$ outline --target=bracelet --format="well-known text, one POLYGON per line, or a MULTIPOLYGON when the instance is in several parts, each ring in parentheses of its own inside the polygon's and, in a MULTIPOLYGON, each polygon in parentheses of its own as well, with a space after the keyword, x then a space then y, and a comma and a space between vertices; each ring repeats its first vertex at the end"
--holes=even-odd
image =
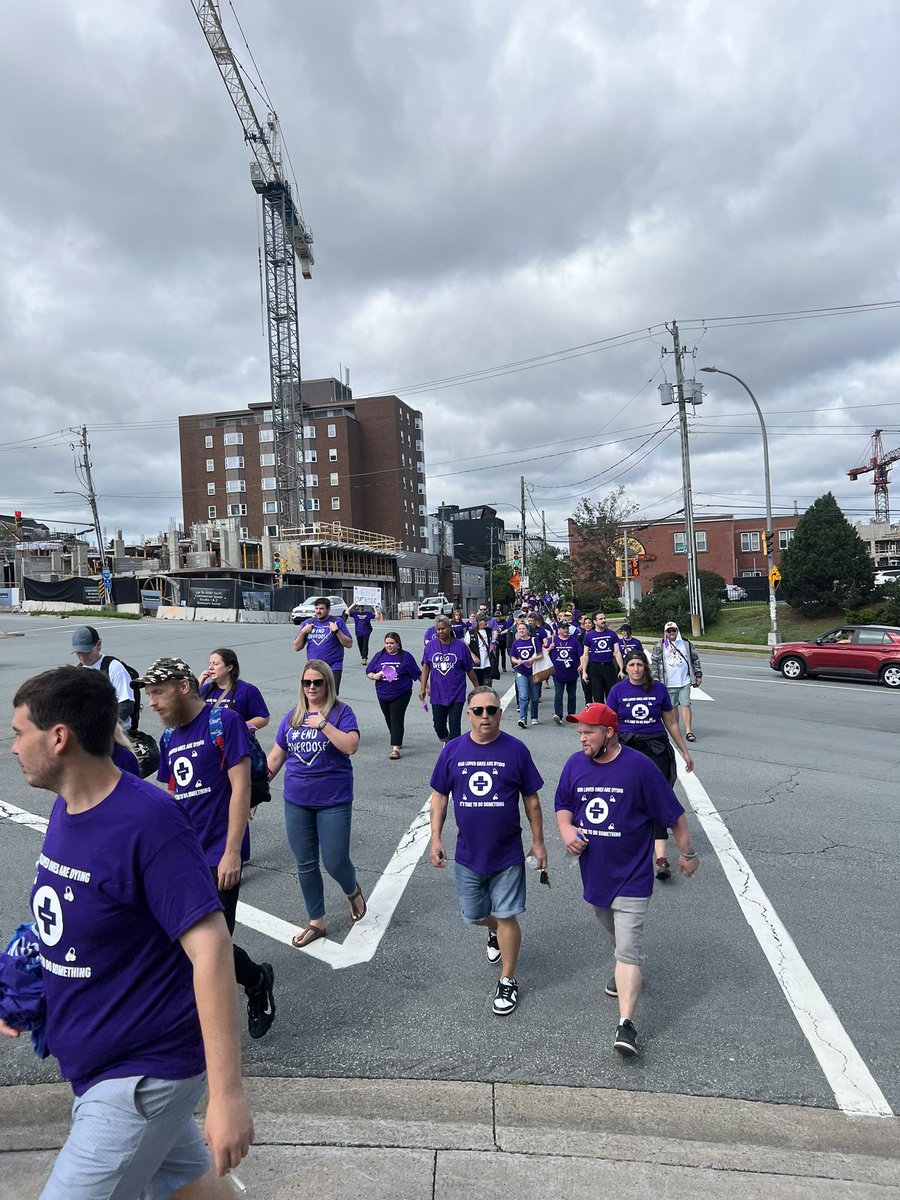
POLYGON ((688 860, 695 859, 699 857, 697 852, 693 850, 689 852, 682 851, 680 856, 688 860))

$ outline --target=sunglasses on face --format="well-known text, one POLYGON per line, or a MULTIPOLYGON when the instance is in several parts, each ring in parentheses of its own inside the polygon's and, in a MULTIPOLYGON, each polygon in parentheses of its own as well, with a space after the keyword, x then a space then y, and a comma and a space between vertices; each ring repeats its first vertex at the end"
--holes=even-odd
POLYGON ((302 679, 302 686, 305 688, 324 686, 325 682, 324 678, 317 678, 313 679, 302 679))
POLYGON ((477 717, 480 717, 485 714, 489 716, 495 716, 500 710, 499 706, 493 705, 489 705, 485 706, 479 706, 470 708, 471 713, 477 717))

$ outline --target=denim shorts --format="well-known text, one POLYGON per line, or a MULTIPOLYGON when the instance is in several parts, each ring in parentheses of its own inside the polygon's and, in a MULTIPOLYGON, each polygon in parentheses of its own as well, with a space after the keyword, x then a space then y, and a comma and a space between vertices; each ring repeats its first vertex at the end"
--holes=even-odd
POLYGON ((455 879, 462 917, 467 923, 480 924, 489 917, 508 918, 520 915, 525 911, 526 888, 525 861, 491 874, 478 874, 459 863, 455 862, 455 879))
POLYGON ((193 1115, 206 1086, 206 1074, 186 1079, 172 1080, 135 1076, 100 1081, 74 1100, 72 1127, 39 1200, 161 1200, 206 1173, 210 1166, 209 1154, 193 1115))

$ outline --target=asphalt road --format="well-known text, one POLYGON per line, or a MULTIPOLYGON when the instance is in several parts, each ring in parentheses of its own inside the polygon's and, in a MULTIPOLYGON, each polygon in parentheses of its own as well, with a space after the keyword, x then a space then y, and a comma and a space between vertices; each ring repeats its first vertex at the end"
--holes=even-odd
MULTIPOLYGON (((244 1042, 247 1074, 541 1082, 742 1098, 834 1108, 835 1096, 696 818, 690 816, 702 863, 695 878, 658 885, 647 928, 647 979, 636 1021, 644 1051, 639 1060, 623 1061, 611 1049, 616 1007, 602 992, 613 961, 595 919, 581 898, 578 873, 561 852, 552 812, 553 792, 564 760, 578 748, 574 730, 553 726, 551 702, 542 703, 542 725, 522 733, 542 774, 552 887, 548 890, 531 877, 519 970, 520 1006, 512 1018, 494 1018, 489 1007, 498 971, 485 961, 483 933, 461 924, 450 874, 419 861, 372 961, 340 970, 240 925, 237 938, 253 957, 275 964, 278 1013, 272 1032, 260 1042, 244 1042)), ((895 810, 900 697, 876 685, 783 680, 759 657, 706 654, 702 688, 713 700, 695 702, 696 773, 816 981, 894 1113, 900 1112, 900 1040, 897 1036, 897 893, 900 880, 900 843, 895 810)), ((425 800, 438 742, 415 699, 410 707, 404 758, 389 762, 387 730, 356 655, 348 651, 342 694, 358 714, 364 738, 353 764, 356 782, 353 853, 364 891, 371 892, 425 800)), ((179 624, 149 621, 103 623, 104 648, 142 669, 161 653, 179 653, 199 670, 211 649, 224 644, 237 650, 244 677, 261 687, 274 716, 261 741, 268 748, 280 716, 294 704, 301 660, 290 648, 294 627, 179 624)), ((305 918, 283 829, 279 781, 273 803, 253 823, 253 856, 242 887, 243 901, 299 926, 305 918)), ((15 688, 31 673, 68 661, 72 620, 4 616, 0 629, 26 636, 0 639, 0 701, 9 713, 15 688)), ((29 916, 27 902, 40 833, 2 820, 0 827, 0 928, 4 933, 29 916)), ((27 788, 11 755, 8 722, 0 758, 0 800, 46 817, 52 797, 27 788)), ((0 1044, 0 1084, 57 1079, 52 1063, 37 1063, 25 1043, 0 1044)), ((329 937, 340 943, 352 927, 337 885, 326 880, 329 937)), ((402 622, 406 647, 418 654, 425 623, 402 622)), ((514 704, 504 716, 504 728, 517 735, 514 704)), ((152 712, 143 727, 160 732, 152 712)))

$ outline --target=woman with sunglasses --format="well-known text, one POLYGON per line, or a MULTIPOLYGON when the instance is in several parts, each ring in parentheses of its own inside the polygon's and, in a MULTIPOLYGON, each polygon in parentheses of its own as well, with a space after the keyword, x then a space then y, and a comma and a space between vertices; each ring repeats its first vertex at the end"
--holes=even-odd
POLYGON ((390 760, 398 760, 401 756, 405 726, 405 715, 411 698, 413 685, 420 680, 420 670, 415 658, 410 652, 403 650, 400 636, 395 632, 388 632, 384 638, 384 647, 374 655, 368 665, 367 677, 375 682, 375 692, 391 738, 390 760))
POLYGON ((297 863, 298 879, 309 921, 291 940, 298 949, 326 936, 324 890, 319 859, 347 896, 353 922, 361 920, 367 909, 349 853, 353 794, 353 773, 350 759, 360 745, 357 719, 348 705, 338 699, 332 670, 323 660, 310 659, 303 669, 297 706, 282 719, 273 748, 267 758, 272 779, 286 763, 284 795, 287 839, 297 863))
MULTIPOLYGON (((619 723, 619 741, 646 755, 655 763, 671 786, 675 785, 677 774, 674 752, 670 740, 676 744, 683 758, 688 772, 693 770, 693 761, 681 731, 667 687, 652 677, 649 664, 643 652, 634 650, 625 656, 624 663, 626 678, 611 686, 606 703, 616 713, 619 723)), ((655 828, 655 857, 656 877, 661 880, 669 879, 671 872, 670 864, 666 856, 667 830, 663 825, 655 828)))

